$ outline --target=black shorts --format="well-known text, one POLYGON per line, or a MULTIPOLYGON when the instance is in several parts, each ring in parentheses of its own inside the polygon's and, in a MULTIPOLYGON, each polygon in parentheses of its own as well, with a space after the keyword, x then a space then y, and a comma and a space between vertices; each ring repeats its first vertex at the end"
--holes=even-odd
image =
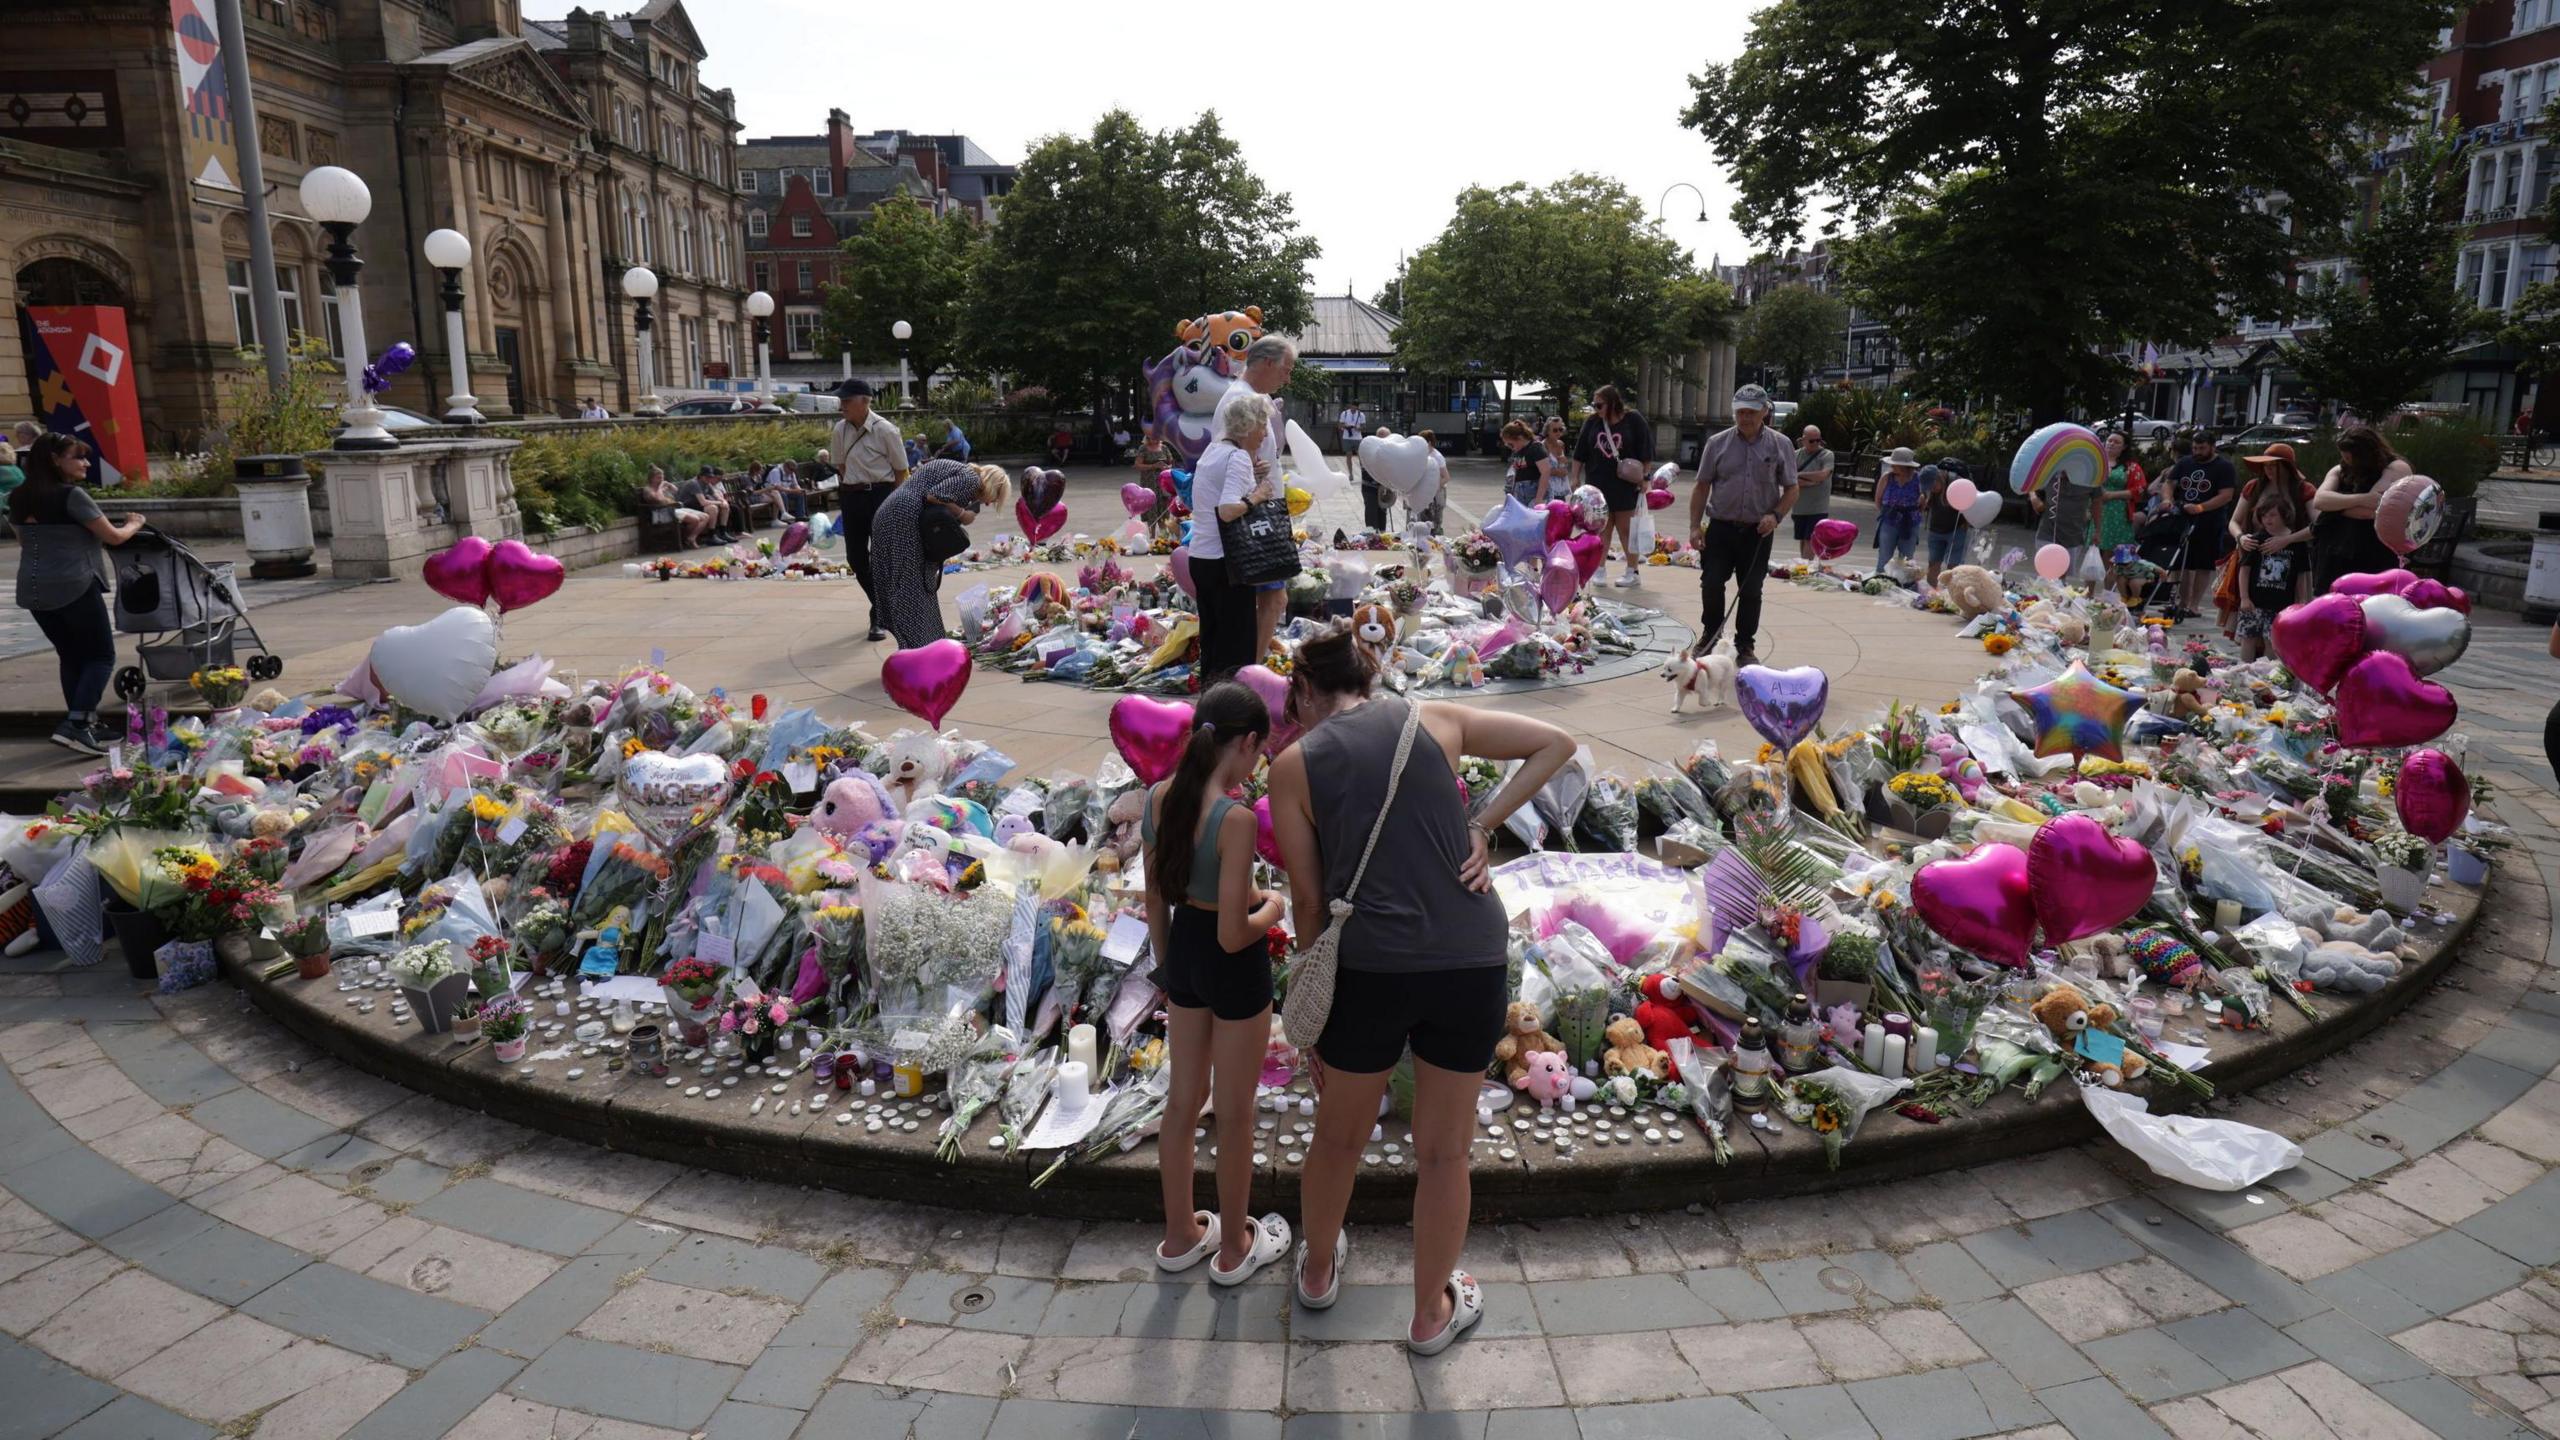
POLYGON ((1608 511, 1613 515, 1629 513, 1637 508, 1642 498, 1637 484, 1616 478, 1614 473, 1603 474, 1586 471, 1586 481, 1600 490, 1605 498, 1608 511))
POLYGON ((2227 521, 2222 512, 2216 511, 2193 517, 2188 534, 2183 568, 2190 572, 2213 570, 2222 562, 2228 542, 2227 521))
POLYGON ((1324 1065, 1353 1074, 1373 1074, 1393 1069, 1409 1044, 1417 1060, 1449 1071, 1482 1073, 1491 1065, 1510 997, 1506 965, 1496 964, 1466 968, 1407 972, 1337 971, 1333 1005, 1316 1047, 1324 1065))
POLYGON ((1271 1007, 1273 996, 1272 968, 1266 943, 1258 937, 1242 950, 1228 952, 1218 945, 1218 913, 1187 904, 1174 905, 1166 954, 1156 975, 1174 1006, 1210 1010, 1218 1020, 1249 1021, 1271 1007))
POLYGON ((1827 517, 1827 513, 1793 513, 1792 517, 1794 537, 1799 542, 1810 540, 1816 527, 1827 517))

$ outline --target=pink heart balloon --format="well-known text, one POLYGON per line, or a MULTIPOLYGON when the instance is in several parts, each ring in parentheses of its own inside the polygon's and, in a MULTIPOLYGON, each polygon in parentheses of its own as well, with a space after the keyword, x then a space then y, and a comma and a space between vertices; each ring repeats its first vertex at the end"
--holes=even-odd
POLYGON ((2417 609, 2450 608, 2466 614, 2470 613, 2470 602, 2466 592, 2430 577, 2415 580, 2399 590, 2400 597, 2417 609))
POLYGON ((1059 531, 1066 521, 1067 511, 1063 503, 1056 503, 1044 513, 1035 513, 1025 500, 1017 499, 1015 509, 1017 521, 1025 536, 1034 543, 1044 541, 1059 531))
POLYGON ((2013 968, 2026 968, 2037 916, 2031 893, 2029 856, 2021 849, 2001 842, 1981 845, 1961 860, 1940 860, 1924 866, 1915 874, 1911 891, 1914 909, 1937 934, 1956 946, 2013 968))
POLYGON ((1263 700, 1271 720, 1271 729, 1265 744, 1266 755, 1277 755, 1298 737, 1301 728, 1287 717, 1289 681, 1263 664, 1245 666, 1237 672, 1236 679, 1251 689, 1263 700))
POLYGON ((1576 535, 1566 542, 1572 553, 1577 571, 1582 583, 1586 585, 1605 568, 1608 543, 1608 536, 1605 532, 1576 535))
POLYGON ((2367 623, 2358 596, 2337 591, 2281 610, 2270 632, 2275 653, 2297 677, 2323 695, 2331 693, 2368 645, 2367 623))
POLYGON ((423 562, 422 578, 437 593, 465 605, 482 605, 489 596, 484 569, 492 548, 487 540, 475 535, 469 535, 423 562))
POLYGON ((2422 749, 2407 756, 2402 762, 2394 788, 2394 805, 2403 829, 2432 843, 2441 842, 2460 829, 2471 808, 2471 784, 2457 764, 2439 749, 2422 749))
POLYGON ((882 685, 894 703, 937 728, 967 687, 971 672, 970 654, 960 641, 946 637, 917 648, 900 650, 886 659, 882 668, 882 685))
POLYGON ((792 521, 785 529, 777 545, 777 553, 787 558, 806 546, 810 538, 810 525, 805 521, 792 521))
POLYGON ((1277 847, 1271 815, 1270 802, 1267 795, 1255 800, 1252 807, 1256 823, 1256 854, 1266 862, 1276 868, 1284 865, 1277 847))
POLYGON ((1135 482, 1127 482, 1121 488, 1120 494, 1126 511, 1131 517, 1142 516, 1151 510, 1156 502, 1155 493, 1146 487, 1135 482))
POLYGON ((1547 515, 1545 540, 1550 546, 1565 540, 1573 532, 1576 510, 1567 500, 1549 500, 1544 507, 1547 515))
POLYGON ((558 591, 565 579, 565 567, 556 557, 536 552, 518 540, 508 538, 491 548, 483 568, 487 595, 496 601, 502 613, 533 606, 558 591))
POLYGON ((1120 697, 1109 713, 1109 732, 1119 752, 1142 781, 1151 785, 1168 778, 1178 765, 1191 734, 1194 712, 1192 704, 1132 694, 1120 697))
POLYGON ((2358 660, 2339 683, 2336 698, 2336 726, 2339 742, 2352 747, 2398 747, 2424 744, 2447 731, 2458 717, 2458 707, 2449 689, 2418 677, 2406 659, 2388 651, 2376 651, 2358 660))
POLYGON ((1191 571, 1190 555, 1187 545, 1176 547, 1169 555, 1168 568, 1178 586, 1186 596, 1197 597, 1196 584, 1191 571))
POLYGON ((2340 576, 2331 586, 2329 593, 2359 597, 2381 593, 2397 593, 2420 577, 2404 569, 2396 568, 2380 572, 2357 573, 2340 576))
POLYGON ((1674 494, 1668 488, 1657 488, 1646 491, 1645 502, 1648 509, 1657 510, 1670 507, 1674 502, 1674 494))
POLYGON ((1539 596, 1550 612, 1560 613, 1569 607, 1581 587, 1582 578, 1569 543, 1557 542, 1549 547, 1540 578, 1539 596))
POLYGON ((1814 526, 1811 539, 1813 553, 1818 560, 1834 560, 1846 555, 1855 543, 1859 527, 1853 522, 1838 518, 1823 518, 1814 526))
POLYGON ((2055 946, 2108 930, 2137 914, 2150 899, 2157 883, 2157 865, 2141 843, 2109 833, 2102 823, 2085 814, 2066 814, 2039 827, 2027 850, 2031 898, 2047 946, 2055 946))
POLYGON ((1032 515, 1045 518, 1057 505, 1063 493, 1064 477, 1062 472, 1027 466, 1023 472, 1020 495, 1032 515))

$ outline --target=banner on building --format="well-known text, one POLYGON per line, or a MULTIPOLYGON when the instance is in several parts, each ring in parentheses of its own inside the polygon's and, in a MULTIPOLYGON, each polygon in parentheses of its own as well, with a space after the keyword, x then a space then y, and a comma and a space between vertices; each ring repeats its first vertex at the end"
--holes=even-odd
POLYGON ((233 119, 234 109, 222 60, 220 32, 214 0, 170 0, 180 90, 185 174, 196 183, 237 192, 237 138, 233 119))
POLYGON ((73 435, 88 445, 97 457, 93 477, 102 485, 140 484, 147 480, 147 455, 124 309, 112 306, 37 306, 18 309, 36 416, 48 431, 73 435))

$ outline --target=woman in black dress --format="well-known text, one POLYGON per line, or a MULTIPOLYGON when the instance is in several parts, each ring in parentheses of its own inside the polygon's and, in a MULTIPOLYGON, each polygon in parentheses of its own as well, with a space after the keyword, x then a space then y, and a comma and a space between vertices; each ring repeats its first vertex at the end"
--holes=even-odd
MULTIPOLYGON (((1572 455, 1579 464, 1582 482, 1596 486, 1606 498, 1609 530, 1626 564, 1616 584, 1627 587, 1637 583, 1637 559, 1628 540, 1634 513, 1641 500, 1642 477, 1654 458, 1654 441, 1650 425, 1641 412, 1629 407, 1615 385, 1603 385, 1595 392, 1592 412, 1585 420, 1572 455), (1632 478, 1622 478, 1620 471, 1630 461, 1635 472, 1632 478)), ((1585 580, 1597 582, 1596 574, 1585 580)))
POLYGON ((2349 574, 2381 572, 2398 566, 2400 560, 2377 536, 2374 519, 2383 490, 2413 471, 2376 429, 2354 424, 2339 435, 2340 462, 2330 470, 2311 501, 2315 517, 2313 548, 2313 594, 2326 594, 2338 579, 2349 574))

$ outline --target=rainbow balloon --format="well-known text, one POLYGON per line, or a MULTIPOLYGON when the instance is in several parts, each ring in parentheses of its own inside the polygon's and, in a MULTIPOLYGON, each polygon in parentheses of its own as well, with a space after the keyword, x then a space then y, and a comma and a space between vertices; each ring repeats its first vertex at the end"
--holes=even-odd
POLYGON ((2066 474, 2072 483, 2083 488, 2095 488, 2106 468, 2103 451, 2096 433, 2081 425, 2061 421, 2038 430, 2028 437, 2014 457, 2010 475, 2010 489, 2019 496, 2034 494, 2047 479, 2058 472, 2066 474))

